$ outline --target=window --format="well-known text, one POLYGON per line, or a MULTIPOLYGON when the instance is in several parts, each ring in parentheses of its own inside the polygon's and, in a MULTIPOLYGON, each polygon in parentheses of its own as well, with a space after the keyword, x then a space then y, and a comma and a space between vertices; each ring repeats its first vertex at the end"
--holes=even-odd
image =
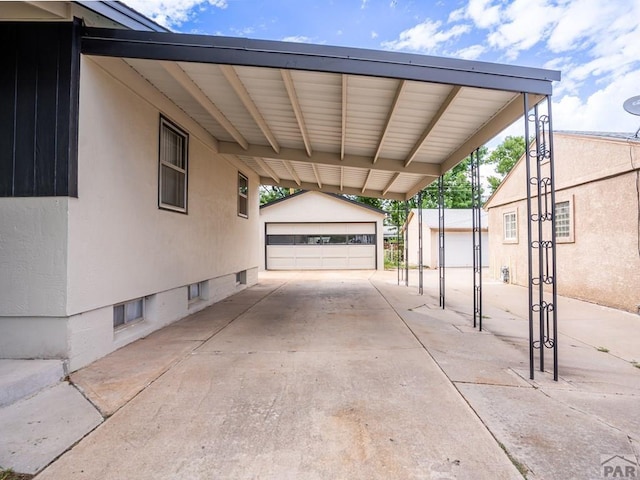
POLYGON ((556 240, 561 243, 568 242, 573 242, 573 234, 571 208, 571 201, 563 201, 561 202, 557 202, 555 206, 555 232, 556 240))
POLYGON ((248 182, 248 178, 244 175, 242 173, 238 173, 238 215, 248 219, 248 191, 249 187, 248 182))
POLYGON ((114 328, 120 327, 143 319, 144 317, 144 298, 140 298, 114 306, 113 315, 113 324, 114 328))
POLYGON ((333 235, 320 234, 314 235, 267 235, 267 245, 344 245, 348 244, 353 245, 375 245, 377 237, 373 234, 355 234, 345 235, 341 234, 333 235))
POLYGON ((188 136, 185 132, 162 116, 160 122, 159 170, 159 208, 166 209, 187 213, 187 196, 188 136))
POLYGON ((202 287, 201 283, 196 283, 188 286, 188 301, 192 301, 200 299, 202 295, 202 287))
POLYGON ((503 218, 503 241, 511 243, 516 243, 518 238, 517 235, 517 215, 515 211, 504 213, 503 218))

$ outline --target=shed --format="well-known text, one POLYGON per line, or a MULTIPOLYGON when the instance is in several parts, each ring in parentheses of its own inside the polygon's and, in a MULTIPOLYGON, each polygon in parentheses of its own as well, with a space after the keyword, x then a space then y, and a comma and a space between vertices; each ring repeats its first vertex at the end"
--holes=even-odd
MULTIPOLYGON (((445 230, 445 267, 473 267, 473 242, 472 209, 444 209, 445 230)), ((423 266, 433 268, 438 267, 438 242, 439 222, 438 209, 422 209, 423 219, 423 266)), ((408 230, 408 260, 410 265, 417 265, 419 257, 418 250, 418 209, 412 209, 406 223, 408 230)), ((482 266, 488 266, 488 226, 487 212, 481 211, 481 220, 482 266)))

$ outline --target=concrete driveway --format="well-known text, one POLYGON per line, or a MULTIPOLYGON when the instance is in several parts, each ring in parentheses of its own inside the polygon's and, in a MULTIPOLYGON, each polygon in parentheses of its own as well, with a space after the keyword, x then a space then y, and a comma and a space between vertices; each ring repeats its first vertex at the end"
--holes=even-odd
POLYGON ((370 279, 372 272, 316 272, 308 273, 267 273, 258 285, 118 351, 72 375, 72 380, 108 419, 39 475, 38 480, 119 478, 158 479, 430 479, 522 478, 502 448, 402 319, 370 279))

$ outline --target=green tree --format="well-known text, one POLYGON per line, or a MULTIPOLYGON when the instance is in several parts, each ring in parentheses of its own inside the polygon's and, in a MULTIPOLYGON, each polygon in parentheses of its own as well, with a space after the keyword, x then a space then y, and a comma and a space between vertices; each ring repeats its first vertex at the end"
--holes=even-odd
POLYGON ((496 190, 504 178, 510 171, 519 159, 525 152, 526 145, 525 144, 524 136, 507 136, 503 142, 496 147, 486 159, 484 164, 494 165, 497 176, 489 176, 487 179, 492 193, 496 190))
MULTIPOLYGON (((472 204, 472 191, 470 165, 470 158, 468 157, 453 168, 444 174, 444 204, 445 208, 471 208, 472 204)), ((393 201, 389 201, 386 210, 388 214, 387 221, 388 225, 397 225, 399 220, 400 226, 404 223, 406 215, 404 202, 393 201)), ((422 201, 422 208, 438 209, 438 184, 437 179, 423 190, 422 201)), ((409 209, 413 209, 418 208, 418 196, 416 195, 407 201, 409 209)), ((488 150, 486 147, 481 147, 479 152, 481 164, 485 163, 488 150)))
POLYGON ((345 195, 345 197, 363 204, 366 205, 383 210, 385 210, 386 205, 386 201, 384 199, 368 197, 353 195, 345 195))
POLYGON ((259 189, 260 195, 260 205, 262 205, 287 196, 293 193, 291 189, 282 187, 261 185, 259 189))

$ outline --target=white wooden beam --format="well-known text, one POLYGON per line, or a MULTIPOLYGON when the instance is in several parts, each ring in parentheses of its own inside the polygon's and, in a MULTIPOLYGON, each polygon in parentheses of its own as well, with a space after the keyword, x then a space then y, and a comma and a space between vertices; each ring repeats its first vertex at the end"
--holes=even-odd
MULTIPOLYGON (((361 195, 360 188, 354 188, 346 187, 342 190, 336 185, 325 185, 320 189, 317 184, 303 182, 299 185, 292 181, 282 179, 280 183, 273 182, 275 181, 269 177, 260 177, 260 183, 263 185, 276 185, 281 187, 307 190, 312 191, 320 191, 329 193, 353 195, 361 195)), ((405 198, 404 194, 394 193, 387 193, 385 196, 381 191, 373 190, 369 190, 366 196, 377 198, 383 198, 397 200, 404 200, 405 198)))
POLYGON ((233 66, 227 65, 219 65, 219 67, 225 77, 240 99, 243 104, 250 114, 276 153, 278 153, 280 149, 279 145, 275 136, 272 132, 267 123, 242 82, 233 66))
POLYGON ((420 149, 425 143, 428 137, 453 101, 462 89, 460 86, 454 86, 424 131, 419 140, 414 146, 410 153, 405 160, 405 166, 408 166, 414 159, 420 149))
POLYGON ((397 105, 404 89, 406 84, 406 80, 401 80, 398 86, 390 109, 387 118, 386 123, 381 136, 379 140, 377 149, 375 154, 373 158, 374 165, 377 161, 384 144, 384 142, 394 115, 396 112, 397 105))
POLYGON ((236 142, 245 150, 248 148, 248 142, 242 135, 217 107, 202 91, 186 72, 175 62, 161 61, 160 63, 165 70, 218 122, 223 129, 227 131, 236 142))
MULTIPOLYGON (((468 156, 472 152, 485 144, 523 115, 523 99, 522 94, 518 95, 479 131, 471 137, 442 163, 441 169, 443 174, 455 166, 468 156)), ((418 191, 427 186, 435 180, 429 177, 424 179, 406 193, 406 199, 413 197, 418 191)), ((544 99, 544 95, 529 94, 530 104, 532 107, 544 99)))
POLYGON ((300 186, 301 182, 301 181, 295 169, 289 161, 285 160, 281 160, 283 164, 289 173, 294 179, 298 186, 300 186))
POLYGON ((315 178, 319 188, 322 189, 322 183, 319 172, 317 168, 316 164, 311 164, 315 178))
POLYGON ((290 102, 292 106, 305 147, 308 155, 312 156, 312 150, 310 138, 296 91, 293 79, 289 70, 281 69, 281 73, 290 102))
POLYGON ((273 179, 278 183, 281 181, 280 177, 276 174, 272 168, 261 158, 259 157, 254 157, 255 160, 262 169, 273 179))
POLYGON ((369 182, 373 174, 373 169, 370 169, 367 175, 367 177, 363 185, 361 193, 364 193, 367 188, 369 182))
POLYGON ((398 172, 394 174, 392 178, 389 182, 385 188, 382 192, 383 195, 386 195, 390 189, 399 177, 400 176, 400 172, 398 172))
POLYGON ((342 119, 340 160, 343 160, 345 156, 345 143, 346 139, 347 117, 347 105, 348 97, 347 93, 348 85, 348 77, 345 73, 342 76, 342 119))
MULTIPOLYGON (((236 155, 245 155, 266 158, 313 163, 324 165, 343 166, 367 169, 372 168, 372 158, 368 156, 346 155, 342 161, 339 153, 314 151, 310 158, 304 149, 293 149, 282 147, 277 155, 268 146, 258 145, 250 145, 246 152, 237 145, 231 142, 218 142, 220 153, 236 155)), ((406 167, 402 160, 379 158, 375 165, 376 170, 408 173, 438 177, 441 173, 440 165, 415 162, 406 167)))

